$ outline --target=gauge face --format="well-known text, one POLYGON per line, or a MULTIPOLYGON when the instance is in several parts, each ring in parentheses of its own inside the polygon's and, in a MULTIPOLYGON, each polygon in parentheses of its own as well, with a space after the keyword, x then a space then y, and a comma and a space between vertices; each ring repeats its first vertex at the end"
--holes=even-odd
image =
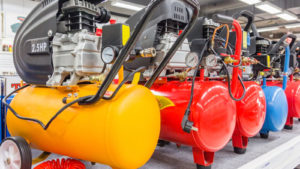
POLYGON ((217 59, 215 55, 211 55, 207 56, 205 60, 206 61, 205 65, 206 63, 206 66, 211 67, 215 67, 217 64, 217 59))
POLYGON ((187 54, 185 61, 187 66, 193 68, 191 67, 196 67, 199 61, 198 54, 194 52, 190 52, 192 53, 187 54))
POLYGON ((102 54, 102 59, 105 64, 112 64, 115 60, 115 59, 117 56, 117 51, 112 47, 107 47, 103 49, 102 54))

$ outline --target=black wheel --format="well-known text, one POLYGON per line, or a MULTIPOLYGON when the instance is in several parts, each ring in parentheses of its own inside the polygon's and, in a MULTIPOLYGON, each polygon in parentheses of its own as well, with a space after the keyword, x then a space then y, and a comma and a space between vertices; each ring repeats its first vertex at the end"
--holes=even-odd
POLYGON ((4 140, 1 145, 0 152, 0 156, 2 157, 0 163, 0 168, 20 169, 31 169, 32 165, 32 158, 31 149, 26 140, 21 137, 9 137, 4 140))
POLYGON ((211 169, 212 168, 210 164, 210 166, 206 166, 198 165, 197 163, 197 169, 211 169))
POLYGON ((237 154, 245 154, 246 152, 246 148, 243 149, 243 148, 234 147, 234 152, 237 154))
POLYGON ((269 135, 269 133, 260 133, 260 137, 264 139, 268 139, 269 135))
POLYGON ((297 120, 300 121, 300 118, 297 120))
POLYGON ((293 129, 293 125, 286 125, 285 124, 284 129, 288 130, 292 130, 293 129))
POLYGON ((157 145, 160 147, 163 147, 170 144, 170 142, 162 140, 159 140, 157 145))

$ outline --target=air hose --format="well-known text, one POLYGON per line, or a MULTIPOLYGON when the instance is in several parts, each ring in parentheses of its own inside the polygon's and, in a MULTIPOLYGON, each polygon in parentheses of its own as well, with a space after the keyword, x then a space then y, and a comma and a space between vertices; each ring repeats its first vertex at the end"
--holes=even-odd
POLYGON ((235 101, 240 101, 245 97, 246 93, 246 88, 241 77, 240 76, 239 74, 238 77, 238 78, 243 88, 243 95, 239 98, 238 99, 233 96, 231 89, 231 85, 230 81, 231 81, 229 72, 226 64, 222 61, 223 66, 225 69, 227 76, 228 88, 230 97, 235 101))
MULTIPOLYGON (((31 85, 26 85, 22 87, 21 87, 7 95, 8 96, 4 97, 3 101, 2 101, 5 106, 19 119, 29 121, 37 123, 45 130, 47 130, 54 120, 65 110, 71 106, 75 104, 90 98, 94 96, 88 96, 82 97, 67 104, 60 109, 49 121, 46 125, 44 123, 37 119, 23 117, 18 114, 7 102, 7 99, 15 93, 21 90, 30 86, 31 85)), ((113 99, 121 88, 135 73, 139 72, 144 69, 145 69, 145 67, 141 67, 136 70, 130 73, 120 84, 114 92, 111 97, 103 97, 104 100, 109 100, 113 99)))
POLYGON ((71 159, 64 159, 60 160, 58 159, 56 160, 48 161, 41 164, 35 167, 34 169, 86 169, 85 165, 81 162, 77 160, 71 159))

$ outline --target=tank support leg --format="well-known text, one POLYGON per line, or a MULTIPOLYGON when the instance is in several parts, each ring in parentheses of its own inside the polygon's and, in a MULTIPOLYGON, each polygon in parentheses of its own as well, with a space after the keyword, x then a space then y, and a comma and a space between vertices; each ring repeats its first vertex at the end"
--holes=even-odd
POLYGON ((197 165, 197 169, 210 169, 212 164, 214 160, 214 152, 206 152, 204 151, 194 147, 193 150, 194 161, 197 165))
POLYGON ((243 154, 247 151, 246 150, 248 143, 248 137, 242 136, 238 130, 235 130, 235 131, 232 137, 232 143, 234 148, 234 152, 237 154, 243 154))
POLYGON ((262 131, 264 130, 260 131, 260 137, 264 139, 268 139, 269 137, 269 131, 262 131))
POLYGON ((293 128, 293 117, 290 117, 290 115, 287 119, 286 123, 284 128, 288 130, 292 130, 293 128))

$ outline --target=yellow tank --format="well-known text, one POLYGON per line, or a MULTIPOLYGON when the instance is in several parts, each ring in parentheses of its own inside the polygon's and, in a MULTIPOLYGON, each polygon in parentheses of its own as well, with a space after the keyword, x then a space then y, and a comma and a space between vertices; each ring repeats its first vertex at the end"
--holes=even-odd
MULTIPOLYGON (((160 112, 158 103, 154 95, 145 87, 138 85, 124 85, 113 100, 108 101, 102 100, 92 105, 74 105, 63 112, 51 125, 46 131, 37 123, 21 120, 17 118, 8 110, 7 119, 8 129, 12 136, 20 136, 25 138, 32 147, 45 151, 68 156, 75 158, 108 165, 113 168, 126 169, 132 169, 141 167, 149 160, 155 149, 158 140, 160 129, 160 112)), ((11 105, 17 113, 24 117, 34 118, 39 120, 46 124, 50 119, 59 109, 65 105, 62 101, 70 92, 53 88, 47 88, 31 86, 20 91, 13 100, 11 105)), ((78 95, 81 97, 95 94, 98 89, 97 85, 92 84, 79 86, 78 95)), ((117 86, 112 86, 108 91, 113 91, 117 86)))

